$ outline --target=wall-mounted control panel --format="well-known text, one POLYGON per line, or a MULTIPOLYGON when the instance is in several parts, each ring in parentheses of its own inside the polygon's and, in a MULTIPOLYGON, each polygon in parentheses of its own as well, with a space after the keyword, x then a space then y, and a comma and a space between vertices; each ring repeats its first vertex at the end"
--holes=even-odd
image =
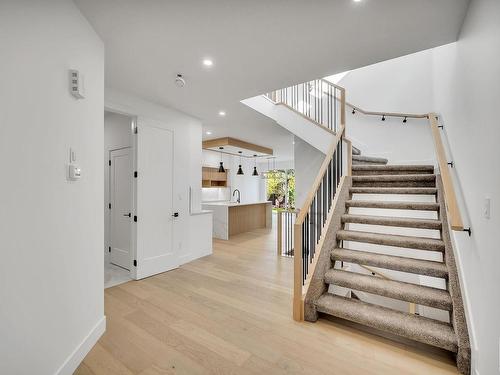
POLYGON ((68 165, 69 171, 69 179, 75 181, 75 180, 79 180, 81 177, 81 169, 78 165, 74 164, 70 164, 68 165))
POLYGON ((78 99, 83 99, 85 96, 84 79, 83 77, 78 70, 71 69, 73 70, 69 70, 69 81, 70 85, 69 86, 71 95, 78 99))
POLYGON ((76 181, 80 179, 81 177, 81 172, 82 172, 80 167, 76 162, 76 154, 73 148, 70 148, 69 153, 69 162, 67 166, 67 169, 68 173, 67 178, 71 181, 76 181))

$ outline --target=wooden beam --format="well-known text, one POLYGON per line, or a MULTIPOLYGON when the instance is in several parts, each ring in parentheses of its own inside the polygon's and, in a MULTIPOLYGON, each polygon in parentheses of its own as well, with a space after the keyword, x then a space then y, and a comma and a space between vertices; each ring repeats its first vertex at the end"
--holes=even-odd
POLYGON ((248 142, 234 138, 228 137, 219 138, 210 140, 206 140, 202 142, 202 149, 210 149, 219 147, 230 146, 269 155, 273 155, 273 149, 248 142))

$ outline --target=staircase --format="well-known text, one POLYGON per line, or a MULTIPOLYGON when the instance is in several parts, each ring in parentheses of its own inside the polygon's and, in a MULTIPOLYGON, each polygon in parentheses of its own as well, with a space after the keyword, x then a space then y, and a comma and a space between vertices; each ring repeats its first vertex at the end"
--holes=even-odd
POLYGON ((293 318, 297 321, 314 321, 325 316, 344 319, 388 333, 433 346, 455 353, 458 370, 465 375, 470 373, 470 346, 456 265, 449 230, 471 232, 464 227, 438 125, 437 117, 434 113, 421 114, 369 112, 347 103, 345 89, 324 80, 314 80, 242 101, 246 105, 269 117, 325 154, 324 160, 290 231, 293 231, 294 276, 293 293, 293 318), (389 165, 386 158, 362 155, 346 135, 346 106, 351 106, 353 115, 401 118, 403 125, 410 119, 430 128, 436 152, 437 169, 432 165, 389 165))
POLYGON ((440 176, 435 174, 433 166, 421 165, 380 165, 370 163, 352 165, 352 184, 348 189, 339 225, 329 244, 330 267, 323 268, 323 283, 332 286, 339 286, 354 291, 355 298, 332 294, 331 287, 315 298, 314 291, 306 299, 305 320, 315 321, 320 313, 351 321, 456 353, 459 370, 466 375, 470 366, 470 351, 465 320, 453 253, 450 243, 440 176), (362 294, 357 292, 363 292, 421 306, 427 306, 448 312, 450 318, 447 322, 363 301, 362 294), (377 270, 387 270, 444 279, 447 287, 443 289, 376 276, 377 270), (383 233, 374 229, 353 230, 348 227, 353 224, 363 224, 364 228, 387 227, 439 231, 439 238, 383 233), (407 195, 411 194, 432 196, 434 203, 389 200, 384 198, 396 194, 407 195), (398 253, 410 251, 412 255, 420 252, 437 254, 441 261, 429 260, 425 257, 388 255, 386 246, 398 253), (342 269, 345 264, 374 267, 376 271, 369 275, 342 269), (435 212, 436 219, 420 218, 410 213, 419 211, 435 212), (409 213, 404 217, 379 214, 389 210, 404 210, 409 213), (353 213, 353 209, 368 211, 372 210, 376 212, 370 215, 353 213), (371 244, 370 251, 356 250, 364 245, 371 244))

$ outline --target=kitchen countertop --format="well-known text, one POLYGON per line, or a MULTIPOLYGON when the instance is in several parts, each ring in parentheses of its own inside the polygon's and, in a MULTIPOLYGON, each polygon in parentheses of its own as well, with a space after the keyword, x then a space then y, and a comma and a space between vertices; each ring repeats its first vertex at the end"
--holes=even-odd
POLYGON ((209 206, 222 206, 233 207, 246 205, 263 204, 271 204, 271 202, 269 201, 255 201, 243 202, 239 203, 230 201, 215 201, 213 202, 202 202, 202 205, 209 206))

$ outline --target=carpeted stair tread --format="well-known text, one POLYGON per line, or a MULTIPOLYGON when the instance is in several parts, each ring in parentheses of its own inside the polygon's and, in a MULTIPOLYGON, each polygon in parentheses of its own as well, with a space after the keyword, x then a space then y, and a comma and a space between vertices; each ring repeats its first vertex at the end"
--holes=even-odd
POLYGON ((361 224, 378 225, 400 227, 407 227, 423 229, 441 229, 442 225, 440 220, 427 219, 409 218, 378 216, 365 215, 343 214, 341 218, 342 223, 354 223, 361 224))
POLYGON ((388 332, 424 343, 445 349, 453 352, 457 352, 457 339, 451 325, 431 319, 412 314, 402 312, 356 300, 325 293, 320 297, 316 303, 316 307, 318 311, 324 313, 388 332))
POLYGON ((430 195, 435 195, 437 192, 437 188, 429 187, 397 187, 399 188, 391 187, 350 187, 350 193, 353 194, 403 194, 430 195))
POLYGON ((447 278, 448 274, 447 268, 445 264, 441 262, 424 260, 376 253, 345 249, 346 248, 335 248, 331 253, 331 257, 332 261, 340 261, 381 268, 416 274, 430 276, 440 278, 447 278))
POLYGON ((360 231, 340 230, 337 233, 337 240, 351 241, 398 247, 434 251, 445 251, 445 245, 443 241, 439 239, 397 235, 376 233, 360 231))
POLYGON ((414 210, 433 211, 439 211, 439 203, 416 202, 394 201, 378 201, 356 200, 346 200, 346 208, 353 207, 373 208, 396 209, 414 210))
POLYGON ((386 297, 436 308, 451 311, 452 305, 451 297, 448 291, 440 289, 409 283, 394 280, 390 280, 379 277, 341 270, 331 268, 325 275, 325 282, 331 284, 343 287, 386 297))
POLYGON ((403 175, 397 174, 388 174, 386 175, 360 175, 352 176, 352 181, 353 187, 361 186, 384 187, 435 187, 436 176, 433 174, 407 174, 403 175))
POLYGON ((373 157, 361 155, 356 155, 352 154, 352 160, 353 164, 380 164, 384 165, 387 164, 388 160, 389 159, 377 157, 373 157))
POLYGON ((352 168, 353 175, 389 175, 420 174, 434 174, 434 166, 430 165, 353 165, 352 168))

